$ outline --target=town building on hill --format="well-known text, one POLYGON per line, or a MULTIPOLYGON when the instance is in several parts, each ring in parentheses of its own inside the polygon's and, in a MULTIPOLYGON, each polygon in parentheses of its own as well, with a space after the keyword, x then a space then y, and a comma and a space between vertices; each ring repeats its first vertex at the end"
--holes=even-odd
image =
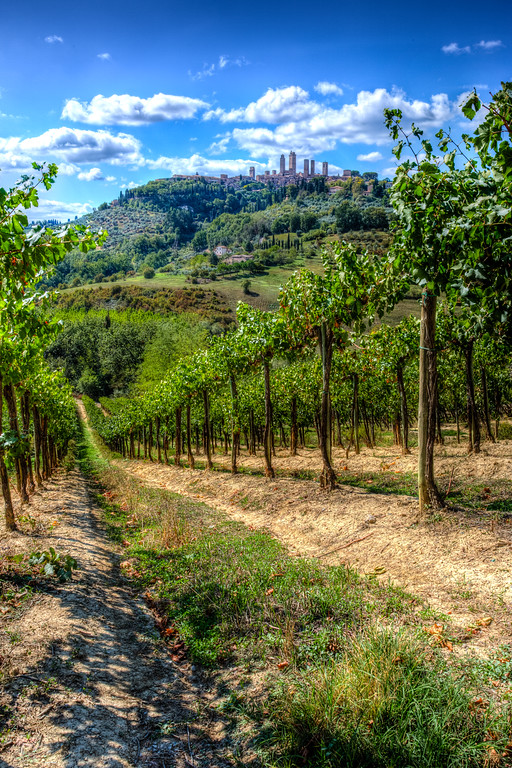
MULTIPOLYGON (((281 154, 279 164, 279 172, 274 169, 268 169, 257 175, 255 167, 250 165, 248 175, 241 174, 232 177, 222 174, 218 177, 200 175, 198 171, 193 175, 173 175, 174 180, 194 180, 199 179, 211 183, 218 183, 234 189, 254 181, 275 187, 282 187, 292 184, 298 184, 305 180, 309 180, 319 176, 336 183, 352 181, 352 172, 344 169, 342 174, 329 176, 329 163, 323 160, 321 174, 316 172, 315 160, 306 158, 303 161, 303 171, 297 173, 297 157, 295 151, 291 150, 288 157, 288 169, 286 169, 286 155, 281 154)), ((366 194, 372 194, 372 185, 367 185, 366 194)), ((332 190, 329 194, 336 194, 332 190)))

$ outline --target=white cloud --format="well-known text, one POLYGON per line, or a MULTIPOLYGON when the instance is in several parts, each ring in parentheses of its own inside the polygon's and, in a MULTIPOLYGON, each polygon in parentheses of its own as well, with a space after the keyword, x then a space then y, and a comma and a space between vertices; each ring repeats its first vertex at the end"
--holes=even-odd
POLYGON ((99 125, 133 125, 148 124, 168 120, 189 119, 194 117, 198 111, 207 108, 208 104, 202 100, 188 97, 158 93, 149 98, 142 98, 126 94, 114 94, 108 97, 98 94, 88 103, 82 103, 75 99, 70 99, 66 102, 61 115, 61 119, 68 119, 74 122, 80 122, 99 125))
POLYGON ((49 44, 59 43, 63 43, 63 39, 61 36, 55 35, 51 35, 44 38, 44 41, 49 44))
POLYGON ((88 171, 83 171, 78 174, 78 179, 84 181, 101 181, 105 179, 104 175, 100 168, 96 167, 91 169, 88 171))
POLYGON ((58 175, 63 176, 61 175, 68 176, 73 176, 79 172, 79 167, 72 163, 60 162, 58 165, 58 175))
POLYGON ((240 67, 245 66, 249 63, 243 56, 235 58, 231 58, 226 55, 220 55, 217 64, 213 63, 210 64, 206 63, 203 64, 203 68, 195 73, 189 70, 188 73, 192 80, 200 80, 214 75, 218 70, 222 70, 232 66, 240 67))
POLYGON ((226 111, 222 109, 211 110, 204 115, 205 120, 216 118, 225 123, 230 122, 243 122, 256 123, 260 122, 276 124, 303 119, 320 111, 322 107, 318 104, 309 100, 309 93, 298 86, 289 86, 276 89, 269 88, 265 94, 256 101, 251 103, 247 107, 226 111))
POLYGON ((361 162, 377 162, 382 160, 383 158, 382 154, 378 151, 374 151, 367 154, 359 154, 356 159, 361 162))
POLYGON ((85 215, 92 210, 92 205, 88 203, 68 203, 59 201, 40 198, 38 207, 27 210, 27 215, 30 221, 38 221, 48 219, 56 219, 60 221, 64 221, 85 215))
MULTIPOLYGON (((21 153, 19 146, 13 147, 4 151, 0 151, 0 168, 4 171, 16 171, 20 173, 35 174, 34 170, 32 166, 33 159, 30 155, 21 153)), ((58 176, 73 176, 79 171, 79 167, 71 163, 63 162, 58 162, 58 176)), ((0 138, 0 148, 5 149, 7 146, 7 139, 2 147, 0 138)))
POLYGON ((494 40, 486 41, 482 40, 474 46, 477 48, 487 51, 491 51, 505 46, 501 40, 494 40))
POLYGON ((214 155, 218 155, 226 153, 230 139, 229 135, 226 137, 215 137, 220 139, 212 143, 208 148, 208 152, 214 155))
POLYGON ((324 81, 320 81, 314 86, 314 90, 323 95, 326 96, 332 95, 339 96, 343 95, 343 90, 337 84, 324 81))
POLYGON ((111 60, 111 54, 107 52, 103 53, 97 54, 97 58, 98 58, 101 60, 107 61, 111 60))
POLYGON ((423 126, 438 127, 455 114, 455 107, 449 100, 446 94, 434 94, 430 101, 408 100, 404 92, 397 90, 389 92, 385 89, 377 89, 372 92, 362 90, 358 95, 355 103, 343 105, 340 109, 328 108, 307 100, 307 93, 302 91, 296 100, 277 100, 277 108, 264 110, 261 100, 250 105, 244 110, 234 111, 247 117, 274 122, 280 116, 283 122, 274 129, 265 127, 235 128, 231 134, 237 145, 257 157, 282 152, 286 153, 293 147, 296 152, 308 156, 334 149, 339 144, 371 144, 384 145, 391 141, 384 124, 383 112, 385 108, 397 108, 402 111, 405 125, 413 121, 423 126), (287 122, 285 118, 293 115, 287 122))
POLYGON ((247 65, 248 63, 244 56, 232 59, 224 55, 220 55, 218 65, 219 69, 223 69, 227 67, 233 66, 240 67, 247 65))
POLYGON ((20 152, 19 147, 10 149, 8 149, 4 144, 3 146, 0 139, 0 169, 4 171, 13 170, 19 171, 21 173, 34 173, 31 165, 33 161, 28 155, 25 155, 20 152))
POLYGON ((207 65, 209 64, 204 64, 202 69, 194 74, 189 70, 188 73, 192 80, 200 80, 214 75, 216 69, 215 64, 207 65))
POLYGON ((50 129, 39 136, 23 139, 15 137, 7 139, 0 138, 0 157, 5 154, 18 159, 22 156, 27 160, 45 161, 51 158, 68 163, 97 163, 105 161, 115 165, 139 164, 143 161, 140 153, 141 143, 130 134, 120 133, 116 135, 104 130, 96 131, 62 127, 55 129, 50 129))
POLYGON ((251 159, 216 159, 208 158, 196 153, 189 157, 170 157, 162 156, 155 160, 145 160, 145 166, 153 170, 164 169, 173 174, 194 174, 197 172, 201 175, 208 175, 219 176, 222 172, 231 175, 237 175, 239 174, 248 175, 249 166, 255 166, 257 173, 262 172, 266 169, 268 169, 268 165, 251 159))
POLYGON ((116 181, 116 176, 105 176, 102 170, 98 167, 94 167, 87 171, 83 171, 78 174, 78 179, 84 181, 106 181, 110 183, 116 181))
POLYGON ((442 46, 442 51, 446 54, 453 54, 457 55, 464 54, 470 54, 471 50, 470 46, 459 47, 457 43, 453 42, 448 45, 442 46))

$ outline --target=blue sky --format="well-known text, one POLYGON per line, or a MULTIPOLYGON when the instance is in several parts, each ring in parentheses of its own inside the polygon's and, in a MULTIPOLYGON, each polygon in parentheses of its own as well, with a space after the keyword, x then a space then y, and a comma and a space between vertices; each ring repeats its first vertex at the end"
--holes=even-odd
POLYGON ((433 133, 441 126, 460 130, 461 118, 457 106, 462 94, 476 86, 484 97, 504 80, 512 80, 512 6, 507 2, 497 2, 484 18, 481 4, 435 2, 428 4, 399 3, 280 2, 207 2, 200 0, 177 3, 108 2, 78 5, 55 0, 50 4, 28 2, 21 13, 14 3, 2 10, 0 64, 0 152, 1 186, 8 186, 36 160, 58 162, 59 178, 49 194, 43 196, 37 217, 71 218, 117 196, 120 189, 177 173, 244 174, 252 164, 259 170, 278 168, 280 154, 296 150, 299 170, 305 157, 329 163, 331 173, 343 168, 376 171, 382 176, 391 175, 394 163, 382 116, 385 106, 400 107, 406 116, 433 133))

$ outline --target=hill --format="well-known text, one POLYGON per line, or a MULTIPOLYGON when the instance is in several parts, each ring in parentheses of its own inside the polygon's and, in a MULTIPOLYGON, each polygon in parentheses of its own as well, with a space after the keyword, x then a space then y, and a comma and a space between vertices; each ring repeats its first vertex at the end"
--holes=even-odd
POLYGON ((126 192, 77 222, 95 230, 106 229, 108 237, 103 247, 92 253, 71 252, 46 281, 48 287, 68 288, 108 280, 116 281, 142 274, 146 270, 162 271, 193 278, 207 279, 248 272, 254 275, 263 273, 270 267, 294 263, 298 256, 310 257, 327 238, 351 231, 363 235, 378 235, 377 252, 387 247, 385 232, 391 212, 387 205, 387 192, 384 182, 367 183, 363 177, 355 177, 340 187, 321 177, 280 188, 253 182, 237 186, 198 179, 160 179, 126 192), (244 254, 249 263, 241 269, 238 263, 230 263, 236 254, 244 254))

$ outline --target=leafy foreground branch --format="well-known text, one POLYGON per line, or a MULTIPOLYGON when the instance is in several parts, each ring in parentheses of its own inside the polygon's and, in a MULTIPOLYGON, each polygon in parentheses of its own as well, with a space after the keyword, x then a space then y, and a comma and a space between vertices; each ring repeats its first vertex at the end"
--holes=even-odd
POLYGON ((463 675, 445 661, 440 651, 416 636, 418 601, 398 588, 379 585, 375 577, 362 577, 346 566, 323 568, 315 562, 289 556, 284 548, 270 536, 233 522, 209 507, 159 489, 144 488, 120 470, 109 467, 105 454, 100 461, 87 433, 88 447, 83 463, 99 484, 98 493, 111 535, 127 548, 122 567, 158 610, 161 635, 176 647, 185 648, 188 659, 225 677, 232 691, 221 707, 250 726, 251 749, 257 749, 262 766, 421 768, 504 766, 511 764, 507 751, 510 722, 507 708, 498 702, 489 703, 493 690, 485 676, 468 667, 463 675), (242 683, 233 690, 234 670, 243 670, 242 683), (263 692, 254 682, 264 677, 263 692))

